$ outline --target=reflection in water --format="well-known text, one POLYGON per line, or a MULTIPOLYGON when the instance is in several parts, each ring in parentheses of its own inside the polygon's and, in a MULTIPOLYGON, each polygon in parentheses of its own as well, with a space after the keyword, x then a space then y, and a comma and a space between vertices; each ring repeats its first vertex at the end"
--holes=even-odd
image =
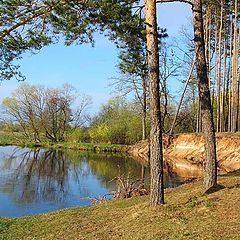
MULTIPOLYGON (((108 193, 116 189, 115 182, 111 180, 120 175, 126 175, 134 176, 136 179, 145 178, 145 182, 149 182, 149 169, 128 157, 115 154, 95 154, 86 152, 82 153, 78 151, 69 150, 65 151, 60 150, 38 149, 19 148, 11 146, 6 147, 0 147, 0 203, 2 207, 0 209, 0 216, 17 216, 50 211, 63 208, 77 206, 85 206, 91 204, 85 197, 98 197, 108 193)), ((184 180, 173 176, 165 175, 165 184, 172 187, 180 184, 184 180)))
POLYGON ((7 176, 5 180, 5 185, 1 186, 6 190, 10 191, 12 196, 15 203, 20 204, 24 204, 31 203, 40 199, 47 201, 61 201, 67 193, 66 190, 68 188, 66 184, 69 182, 65 180, 68 178, 68 164, 64 155, 62 152, 52 151, 45 151, 38 149, 34 150, 28 150, 22 151, 18 154, 14 153, 7 158, 2 160, 3 162, 8 163, 3 166, 8 166, 8 170, 12 173, 7 176))

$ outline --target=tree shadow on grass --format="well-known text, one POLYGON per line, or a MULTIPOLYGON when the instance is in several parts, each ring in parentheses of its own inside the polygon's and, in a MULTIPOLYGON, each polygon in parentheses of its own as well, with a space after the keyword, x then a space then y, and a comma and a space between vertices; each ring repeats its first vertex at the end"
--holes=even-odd
POLYGON ((228 189, 240 188, 240 184, 236 184, 236 185, 229 186, 228 189))
MULTIPOLYGON (((232 172, 230 172, 221 176, 222 177, 228 177, 226 178, 231 177, 240 177, 240 169, 232 172)), ((240 188, 240 183, 237 183, 231 186, 225 187, 229 189, 240 188)))
MULTIPOLYGON (((227 187, 223 185, 218 184, 215 186, 211 188, 204 192, 204 194, 208 195, 221 190, 227 188, 229 189, 240 188, 240 184, 238 183, 236 184, 231 186, 227 186, 227 187)), ((222 175, 221 177, 240 177, 240 169, 235 171, 222 175)))
POLYGON ((231 176, 235 177, 234 176, 238 177, 239 176, 240 178, 240 169, 232 172, 226 173, 228 174, 223 175, 223 177, 227 177, 231 176))
POLYGON ((218 184, 216 186, 212 187, 204 192, 204 194, 208 195, 219 191, 226 188, 224 185, 218 184))

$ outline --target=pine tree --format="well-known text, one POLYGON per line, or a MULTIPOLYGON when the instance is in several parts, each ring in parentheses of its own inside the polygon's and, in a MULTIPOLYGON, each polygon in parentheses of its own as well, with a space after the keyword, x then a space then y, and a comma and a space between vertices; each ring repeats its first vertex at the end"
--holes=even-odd
POLYGON ((216 150, 215 133, 214 129, 213 118, 208 80, 208 73, 205 54, 204 31, 203 25, 202 8, 202 4, 201 0, 193 0, 192 3, 193 4, 192 9, 194 32, 195 52, 196 56, 196 64, 197 74, 199 89, 199 97, 201 106, 202 114, 202 118, 203 130, 205 141, 205 149, 204 172, 204 186, 206 190, 210 189, 216 186, 217 182, 217 173, 216 150))
POLYGON ((145 0, 145 12, 146 34, 147 49, 148 55, 147 54, 148 68, 149 89, 150 109, 151 128, 150 137, 150 163, 151 175, 150 198, 150 202, 153 207, 161 203, 162 205, 164 202, 164 197, 163 174, 163 162, 162 139, 162 135, 161 114, 160 107, 159 84, 159 66, 158 43, 157 23, 156 10, 156 1, 149 0, 145 0))

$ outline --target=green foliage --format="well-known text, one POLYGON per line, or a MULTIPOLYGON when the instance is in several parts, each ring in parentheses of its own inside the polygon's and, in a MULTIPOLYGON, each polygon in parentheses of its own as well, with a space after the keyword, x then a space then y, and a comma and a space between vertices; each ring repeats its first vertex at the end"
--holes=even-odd
POLYGON ((75 129, 68 130, 66 133, 66 137, 65 138, 67 142, 80 143, 82 142, 83 136, 83 129, 79 128, 75 128, 75 129))
POLYGON ((101 124, 97 124, 89 129, 89 133, 90 139, 94 142, 98 142, 103 143, 110 142, 110 136, 111 134, 110 129, 106 123, 99 123, 101 124))
POLYGON ((1 17, 0 26, 0 80, 7 80, 15 77, 19 80, 24 80, 24 77, 19 70, 19 66, 14 64, 14 60, 21 58, 21 56, 25 51, 30 50, 33 52, 40 50, 44 46, 50 44, 53 40, 53 36, 51 31, 47 23, 47 16, 52 6, 49 1, 40 0, 36 1, 30 0, 2 0, 0 6, 0 13, 1 17))
POLYGON ((114 31, 126 35, 126 31, 129 27, 135 21, 131 10, 132 2, 104 0, 80 1, 73 0, 69 1, 58 0, 54 1, 44 0, 2 0, 0 4, 0 13, 1 17, 0 26, 0 80, 10 79, 15 77, 19 80, 25 79, 19 70, 19 66, 14 64, 14 60, 21 58, 22 54, 27 51, 35 52, 39 50, 44 46, 57 42, 60 36, 64 36, 66 46, 75 43, 79 44, 86 43, 94 43, 93 33, 98 30, 107 34, 111 38, 112 34, 106 30, 114 31))
POLYGON ((93 121, 89 129, 89 133, 91 141, 95 142, 104 143, 111 142, 109 143, 129 144, 133 143, 137 141, 141 140, 142 133, 141 112, 140 107, 136 103, 132 102, 127 102, 124 98, 120 97, 112 97, 107 103, 102 106, 101 110, 98 115, 93 121))
POLYGON ((20 129, 19 125, 11 123, 12 122, 2 122, 4 123, 0 123, 0 128, 2 131, 10 133, 15 132, 19 132, 20 130, 20 129))

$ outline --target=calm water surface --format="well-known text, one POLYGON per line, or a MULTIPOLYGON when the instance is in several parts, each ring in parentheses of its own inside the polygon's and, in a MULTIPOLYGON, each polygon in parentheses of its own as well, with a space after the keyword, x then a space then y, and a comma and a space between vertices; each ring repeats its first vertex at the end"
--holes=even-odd
MULTIPOLYGON (((7 146, 5 147, 0 147, 0 216, 20 216, 47 212, 69 207, 85 206, 90 205, 90 201, 87 197, 99 197, 110 193, 116 189, 115 181, 110 181, 115 177, 123 174, 141 178, 143 175, 147 183, 149 179, 149 168, 128 157, 114 154, 99 154, 69 150, 64 151, 62 150, 37 149, 21 148, 13 146, 7 146)), ((169 186, 174 187, 184 182, 184 179, 174 176, 169 176, 165 175, 165 187, 169 186)))

